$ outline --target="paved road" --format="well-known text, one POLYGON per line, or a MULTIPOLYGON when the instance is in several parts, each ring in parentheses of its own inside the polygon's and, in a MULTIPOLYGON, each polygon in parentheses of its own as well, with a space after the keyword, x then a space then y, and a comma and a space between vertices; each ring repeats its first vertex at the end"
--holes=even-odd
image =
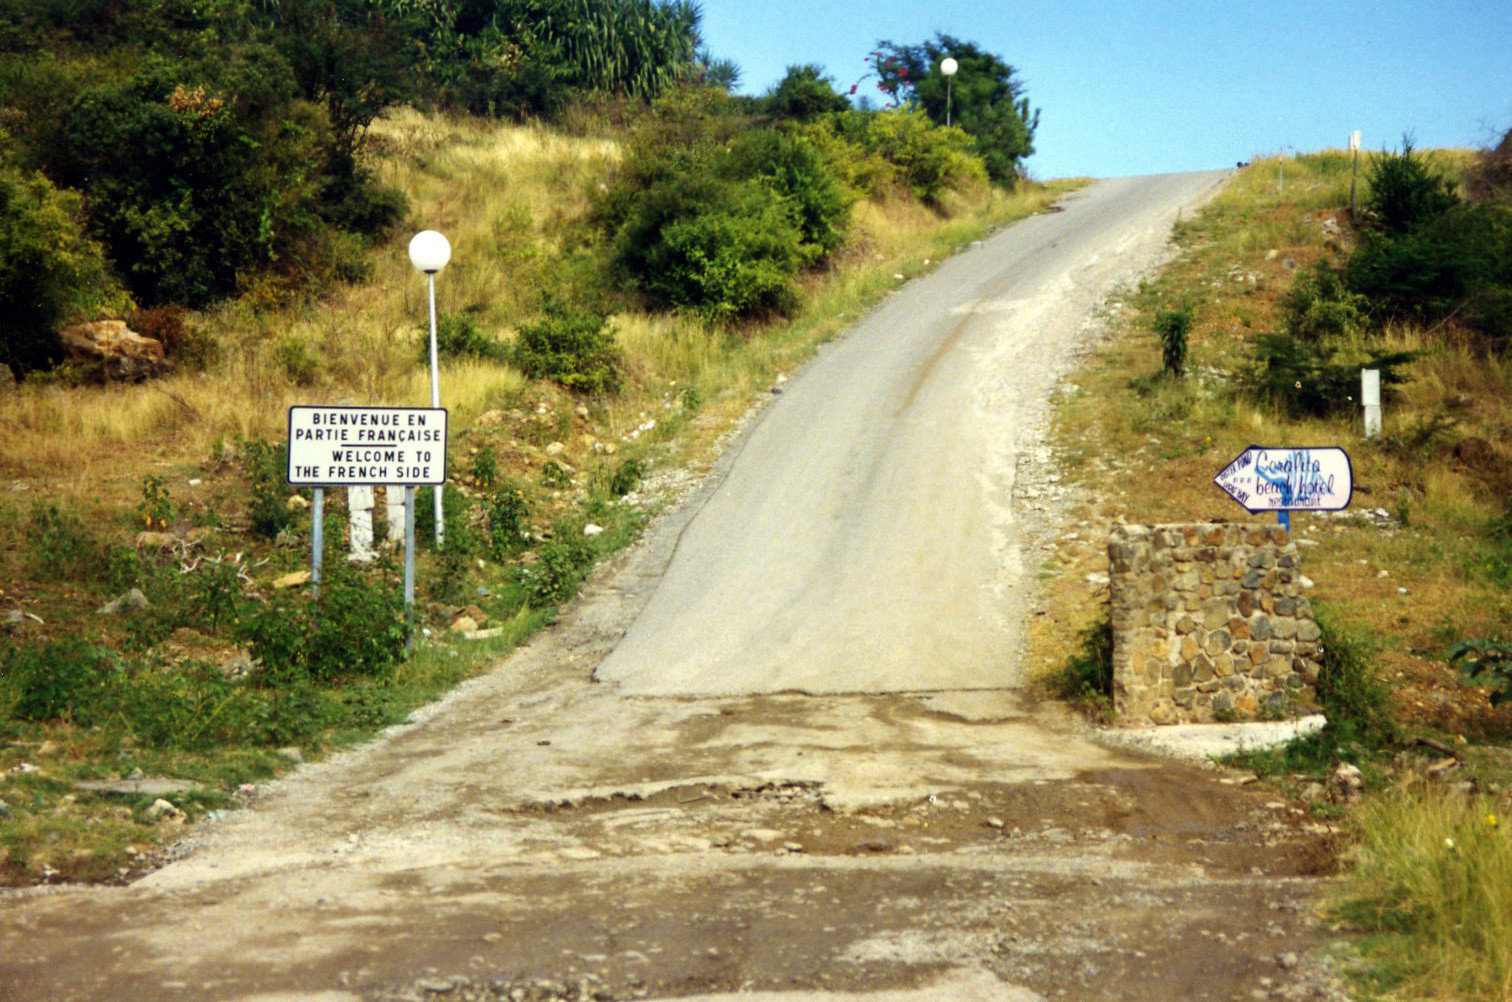
POLYGON ((1020 550, 1028 531, 1010 503, 1041 424, 1049 382, 1087 333, 1086 316, 1110 289, 1151 264, 1177 211, 1214 189, 1218 174, 1109 181, 1068 199, 1062 212, 1025 221, 905 288, 788 384, 707 484, 594 581, 556 627, 379 741, 304 768, 270 787, 253 807, 199 830, 171 863, 128 888, 46 888, 0 894, 0 999, 283 1002, 711 1000, 890 1002, 1320 998, 1305 950, 1321 939, 1309 912, 1318 835, 1290 805, 1213 773, 1105 747, 1017 689, 1013 650, 1027 597, 1020 550))
POLYGON ((1017 683, 1016 653, 1027 598, 1012 493, 1023 448, 1037 438, 1050 386, 1084 336, 1088 314, 1112 289, 1147 267, 1177 219, 1213 192, 1226 171, 1108 180, 1062 201, 1063 211, 1027 219, 901 290, 821 355, 785 391, 731 456, 721 484, 685 529, 661 585, 625 639, 599 668, 597 677, 639 694, 733 694, 795 690, 813 693, 907 691, 1013 686, 1017 683))

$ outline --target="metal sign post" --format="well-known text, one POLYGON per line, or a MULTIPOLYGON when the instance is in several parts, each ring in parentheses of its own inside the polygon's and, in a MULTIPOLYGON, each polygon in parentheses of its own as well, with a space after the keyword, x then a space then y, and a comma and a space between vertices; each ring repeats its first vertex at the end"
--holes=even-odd
POLYGON ((318 600, 323 559, 324 495, 324 488, 318 486, 313 489, 312 520, 312 562, 311 579, 313 596, 318 600))
POLYGON ((1290 530, 1290 511, 1342 510, 1348 506, 1352 497, 1352 464, 1344 449, 1336 447, 1266 447, 1251 445, 1214 478, 1214 482, 1232 498, 1251 513, 1275 511, 1282 526, 1290 530))

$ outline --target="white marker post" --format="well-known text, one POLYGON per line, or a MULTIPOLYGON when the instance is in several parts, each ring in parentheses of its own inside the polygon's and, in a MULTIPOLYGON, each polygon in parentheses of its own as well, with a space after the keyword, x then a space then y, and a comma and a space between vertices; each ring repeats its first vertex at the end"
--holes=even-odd
POLYGON ((1361 369, 1361 397, 1364 415, 1364 435, 1367 440, 1378 438, 1382 428, 1382 413, 1380 371, 1375 369, 1361 369))

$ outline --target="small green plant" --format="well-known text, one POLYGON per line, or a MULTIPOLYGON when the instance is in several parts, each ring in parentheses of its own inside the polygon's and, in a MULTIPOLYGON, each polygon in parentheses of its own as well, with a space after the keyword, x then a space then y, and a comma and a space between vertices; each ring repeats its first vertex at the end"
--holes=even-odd
POLYGON ((511 355, 513 361, 525 374, 535 378, 548 379, 570 390, 582 393, 611 393, 619 388, 621 359, 607 317, 600 313, 562 303, 548 296, 543 303, 543 315, 536 322, 522 325, 511 355))
POLYGON ((592 547, 579 526, 564 520, 560 520, 554 524, 550 535, 541 546, 535 563, 525 569, 525 579, 532 604, 541 607, 563 604, 574 596, 586 576, 594 557, 592 547))
POLYGON ((564 465, 555 459, 549 459, 543 465, 541 479, 543 484, 550 488, 560 490, 569 489, 572 485, 571 476, 564 465))
POLYGON ((148 475, 143 478, 141 490, 142 498, 138 505, 138 511, 146 528, 150 530, 167 528, 174 518, 174 509, 169 492, 162 478, 154 475, 148 475))
POLYGON ((608 480, 607 488, 610 495, 614 497, 622 497, 634 490, 644 476, 644 464, 637 458, 627 458, 615 467, 608 480))
POLYGON ((1489 696, 1492 706, 1512 700, 1512 644, 1494 639, 1469 639, 1459 641, 1450 648, 1448 656, 1449 663, 1458 666, 1460 679, 1464 684, 1492 686, 1494 691, 1489 696))
POLYGON ((55 503, 38 501, 32 505, 29 541, 36 564, 45 576, 76 580, 92 576, 100 571, 104 556, 102 549, 92 537, 80 517, 55 503))
POLYGON ((499 485, 487 496, 486 511, 488 530, 488 551, 495 560, 502 561, 523 547, 527 543, 528 505, 522 493, 515 487, 508 485, 499 485))
POLYGON ((319 361, 304 338, 291 334, 281 339, 275 349, 275 358, 288 380, 296 386, 312 386, 318 381, 321 368, 319 361))
POLYGON ((1176 309, 1162 311, 1154 317, 1153 326, 1161 341, 1163 370, 1169 377, 1179 379, 1184 375, 1187 362, 1189 336, 1194 320, 1193 304, 1187 303, 1176 309))
POLYGON ((1396 740, 1398 732, 1395 719, 1390 708, 1390 690, 1373 665, 1373 649, 1366 640, 1343 630, 1327 619, 1320 617, 1320 670, 1316 685, 1317 698, 1328 720, 1324 730, 1333 746, 1349 752, 1354 748, 1367 752, 1384 748, 1396 740))
POLYGON ((239 441, 237 450, 243 458, 250 494, 247 512, 250 530, 256 535, 271 540, 293 526, 297 516, 288 504, 287 471, 287 444, 274 443, 261 439, 244 439, 239 441))
POLYGON ((492 488, 497 480, 499 469, 496 454, 491 446, 486 446, 478 452, 474 458, 472 470, 472 481, 475 486, 485 489, 492 488))

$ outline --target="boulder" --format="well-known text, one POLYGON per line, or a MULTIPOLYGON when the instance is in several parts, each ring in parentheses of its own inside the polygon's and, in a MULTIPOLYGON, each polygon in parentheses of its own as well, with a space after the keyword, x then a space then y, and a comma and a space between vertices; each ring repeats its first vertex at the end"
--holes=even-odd
POLYGON ((111 616, 138 611, 148 608, 150 603, 144 593, 139 588, 132 588, 103 606, 97 610, 97 614, 111 616))
POLYGON ((102 382, 119 381, 136 382, 173 372, 173 365, 165 357, 162 342, 132 332, 123 321, 107 320, 86 323, 65 328, 58 333, 68 361, 85 369, 97 380, 102 382))

